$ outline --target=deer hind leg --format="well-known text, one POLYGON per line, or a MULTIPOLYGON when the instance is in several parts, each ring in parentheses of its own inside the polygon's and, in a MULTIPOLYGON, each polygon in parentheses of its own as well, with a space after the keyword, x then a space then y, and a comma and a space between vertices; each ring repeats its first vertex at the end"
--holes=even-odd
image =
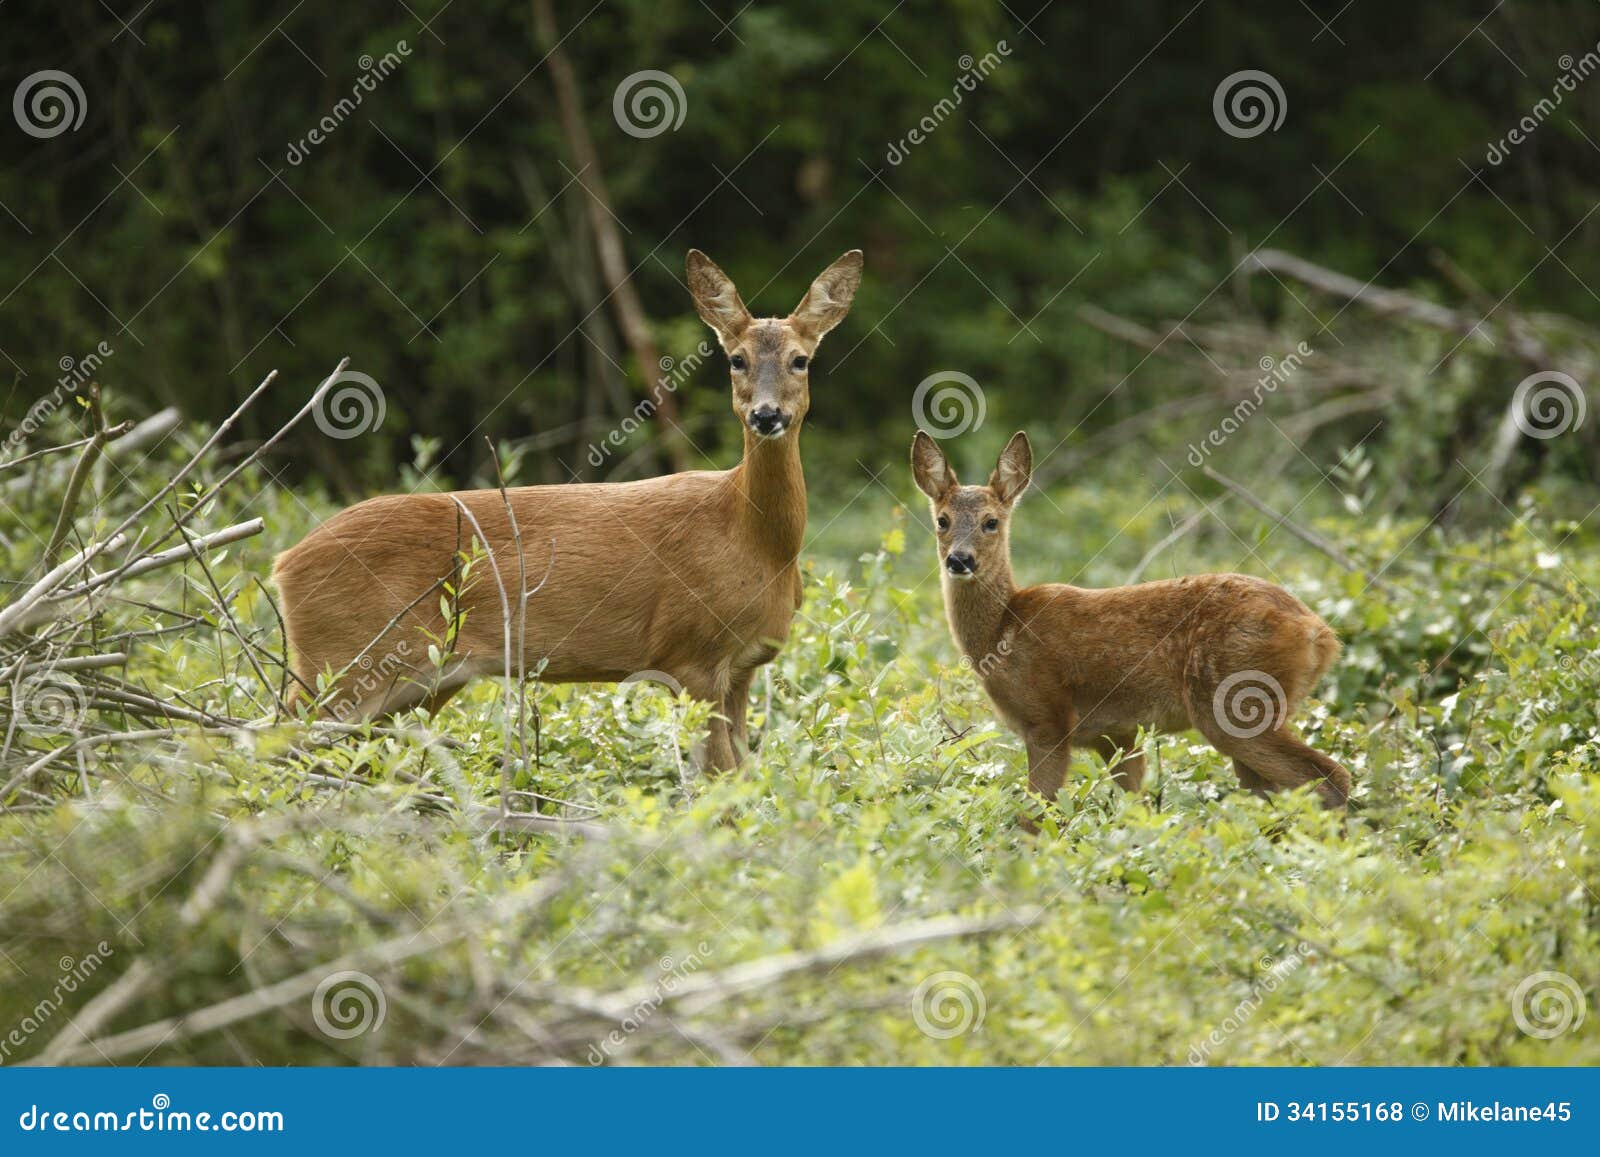
POLYGON ((1217 750, 1233 758, 1242 784, 1252 790, 1267 792, 1314 786, 1329 810, 1344 810, 1348 801, 1351 785, 1349 773, 1340 763, 1302 742, 1285 725, 1256 735, 1230 733, 1207 718, 1197 721, 1197 728, 1217 750))
POLYGON ((1219 751, 1233 759, 1242 784, 1253 790, 1275 791, 1314 786, 1328 809, 1344 810, 1352 785, 1348 771, 1338 762, 1300 741, 1287 724, 1298 699, 1298 686, 1286 693, 1275 679, 1258 671, 1245 673, 1254 677, 1231 686, 1198 681, 1190 687, 1187 705, 1192 725, 1219 751))
POLYGON ((1243 788, 1263 798, 1271 789, 1271 783, 1252 769, 1249 765, 1236 758, 1232 761, 1238 780, 1243 788))
POLYGON ((1145 773, 1145 756, 1143 750, 1135 746, 1137 737, 1135 733, 1119 733, 1115 735, 1103 735, 1095 743, 1095 749, 1110 769, 1112 777, 1119 787, 1129 793, 1141 792, 1145 773), (1111 766, 1119 751, 1123 753, 1120 761, 1115 766, 1111 766))

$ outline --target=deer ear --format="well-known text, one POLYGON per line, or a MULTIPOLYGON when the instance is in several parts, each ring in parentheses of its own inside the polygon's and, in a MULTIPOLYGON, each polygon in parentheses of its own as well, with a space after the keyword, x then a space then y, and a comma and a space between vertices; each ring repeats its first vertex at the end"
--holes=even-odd
POLYGON ((700 318, 716 332, 720 343, 725 349, 738 338, 753 318, 739 295, 731 279, 708 257, 698 249, 691 249, 687 256, 686 267, 688 286, 700 318))
POLYGON ((813 341, 818 341, 847 316, 861 278, 864 262, 862 250, 851 250, 840 257, 817 277, 800 303, 790 315, 789 321, 802 335, 813 341))
POLYGON ((950 494, 960 485, 957 477, 937 443, 924 431, 919 430, 914 439, 911 454, 911 462, 915 481, 921 491, 931 499, 938 501, 950 494))
POLYGON ((1025 432, 1018 431, 1009 441, 999 456, 996 467, 989 480, 989 485, 1005 505, 1013 505, 1029 485, 1033 466, 1031 445, 1025 432))

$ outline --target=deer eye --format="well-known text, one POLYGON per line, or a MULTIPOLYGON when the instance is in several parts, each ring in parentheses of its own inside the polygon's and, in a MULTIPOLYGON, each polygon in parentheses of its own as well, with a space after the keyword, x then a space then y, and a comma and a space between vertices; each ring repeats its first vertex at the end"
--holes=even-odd
POLYGON ((792 369, 797 372, 805 370, 808 364, 808 359, 803 355, 797 355, 792 362, 792 369))
POLYGON ((938 530, 942 532, 948 531, 950 526, 950 521, 948 517, 944 515, 939 515, 936 521, 938 530))
POLYGON ((745 357, 741 354, 733 354, 730 359, 730 365, 734 371, 744 371, 747 367, 747 362, 745 357))
POLYGON ((994 532, 998 530, 999 522, 996 517, 989 517, 983 524, 983 529, 988 532, 994 532))

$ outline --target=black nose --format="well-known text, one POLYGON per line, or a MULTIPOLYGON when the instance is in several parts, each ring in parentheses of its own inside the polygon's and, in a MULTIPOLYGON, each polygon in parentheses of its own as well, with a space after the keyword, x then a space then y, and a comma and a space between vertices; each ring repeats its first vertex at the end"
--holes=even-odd
POLYGON ((748 419, 750 427, 756 432, 763 435, 768 435, 778 432, 787 426, 787 419, 776 406, 762 406, 751 412, 748 419))
POLYGON ((947 570, 953 575, 976 574, 977 564, 975 557, 969 552, 952 552, 945 560, 947 570))

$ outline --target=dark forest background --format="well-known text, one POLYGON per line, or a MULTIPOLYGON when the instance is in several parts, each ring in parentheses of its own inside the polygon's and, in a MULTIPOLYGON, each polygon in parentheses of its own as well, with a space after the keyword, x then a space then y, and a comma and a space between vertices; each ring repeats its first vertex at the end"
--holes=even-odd
MULTIPOLYGON (((1495 165, 1489 152, 1600 40, 1596 3, 1126 1, 1113 7, 1032 0, 813 4, 695 0, 558 0, 543 30, 530 3, 416 1, 343 5, 73 0, 5 6, 5 92, 39 69, 66 70, 84 87, 87 115, 78 130, 39 140, 6 126, 0 186, 0 338, 7 428, 56 381, 59 364, 107 342, 116 352, 100 373, 115 413, 174 403, 193 419, 218 420, 273 367, 288 382, 247 415, 243 436, 261 436, 300 404, 341 355, 384 387, 385 425, 359 442, 328 441, 307 425, 285 444, 281 466, 349 492, 387 485, 418 455, 444 479, 483 481, 489 439, 521 445, 520 478, 561 481, 729 462, 736 445, 720 355, 696 370, 675 397, 689 445, 656 444, 649 428, 597 468, 585 453, 649 388, 601 260, 591 186, 603 180, 610 223, 658 356, 682 360, 706 338, 681 282, 684 251, 703 247, 735 277, 757 312, 786 312, 818 269, 847 247, 867 251, 867 276, 850 322, 826 344, 814 378, 813 432, 892 440, 899 461, 915 385, 936 369, 962 370, 984 385, 993 431, 1027 423, 1078 444, 1205 384, 1198 338, 1171 338, 1154 357, 1098 321, 1250 323, 1298 335, 1331 332, 1342 347, 1367 317, 1282 278, 1229 274, 1254 246, 1286 250, 1326 267, 1505 320, 1513 309, 1593 319, 1600 305, 1594 192, 1600 173, 1600 80, 1583 80, 1495 165), (1285 128, 1244 139, 1219 131, 1211 101, 1221 79, 1243 68, 1270 72, 1286 93, 1285 128), (619 84, 644 69, 668 72, 684 92, 681 125, 646 139, 623 131, 612 109, 619 84), (322 143, 292 164, 288 154, 385 53, 401 61, 322 143), (1004 59, 899 165, 888 154, 1001 41, 1004 59), (561 121, 556 85, 568 66, 593 157, 561 121)), ((1306 439, 1349 444, 1376 418, 1436 475, 1489 433, 1524 367, 1480 341, 1471 375, 1430 374, 1396 397, 1380 360, 1368 376, 1390 393, 1306 430, 1306 439)), ((1594 442, 1563 441, 1558 470, 1591 474, 1594 442)))

